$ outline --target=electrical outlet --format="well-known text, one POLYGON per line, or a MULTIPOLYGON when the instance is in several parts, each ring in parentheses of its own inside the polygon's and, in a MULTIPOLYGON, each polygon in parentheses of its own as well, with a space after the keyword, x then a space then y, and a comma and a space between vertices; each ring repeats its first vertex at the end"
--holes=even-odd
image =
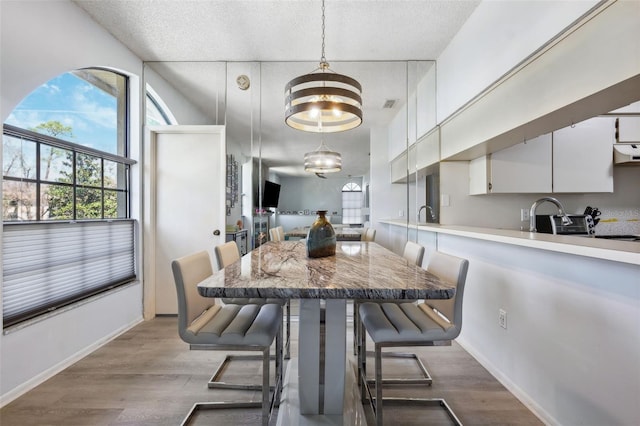
POLYGON ((399 210, 398 215, 399 217, 403 217, 404 215, 404 210, 399 210))
POLYGON ((498 323, 502 328, 507 329, 507 312, 503 309, 499 309, 499 312, 498 323))
POLYGON ((530 214, 529 216, 530 210, 528 209, 523 208, 522 210, 521 208, 521 221, 528 221, 530 218, 530 214))

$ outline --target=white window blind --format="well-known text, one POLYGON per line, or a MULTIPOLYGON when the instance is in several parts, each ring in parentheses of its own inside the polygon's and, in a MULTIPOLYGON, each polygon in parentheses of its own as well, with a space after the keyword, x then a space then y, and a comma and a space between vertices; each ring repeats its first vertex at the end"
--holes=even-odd
POLYGON ((134 249, 135 221, 131 219, 109 221, 94 221, 63 223, 53 223, 3 224, 3 281, 2 285, 3 319, 5 327, 52 310, 135 279, 135 262, 134 249))
POLYGON ((342 192, 342 206, 343 224, 362 224, 362 213, 361 206, 362 208, 363 193, 361 192, 342 192))

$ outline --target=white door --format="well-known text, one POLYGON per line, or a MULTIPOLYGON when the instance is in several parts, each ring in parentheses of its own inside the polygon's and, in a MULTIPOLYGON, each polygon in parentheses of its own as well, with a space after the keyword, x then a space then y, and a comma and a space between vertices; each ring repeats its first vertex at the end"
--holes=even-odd
POLYGON ((150 315, 153 308, 156 314, 177 314, 177 300, 171 265, 171 260, 202 250, 209 250, 215 271, 216 267, 213 249, 216 245, 224 243, 225 227, 225 135, 223 126, 159 126, 150 128, 149 141, 150 169, 148 186, 150 210, 148 238, 144 244, 151 244, 145 257, 149 264, 149 273, 145 278, 146 297, 145 304, 145 316, 150 315))

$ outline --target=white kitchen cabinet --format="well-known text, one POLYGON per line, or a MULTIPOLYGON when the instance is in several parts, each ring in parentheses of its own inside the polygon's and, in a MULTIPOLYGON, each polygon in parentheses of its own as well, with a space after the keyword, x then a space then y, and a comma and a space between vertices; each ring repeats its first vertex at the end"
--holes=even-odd
POLYGON ((494 193, 547 193, 552 192, 552 139, 551 134, 547 134, 479 158, 470 162, 470 195, 494 193))
POLYGON ((411 146, 400 155, 391 161, 391 183, 403 183, 415 181, 417 175, 424 172, 429 167, 439 162, 439 128, 434 128, 417 142, 411 146))
POLYGON ((617 127, 617 134, 618 132, 617 142, 625 143, 629 143, 631 142, 636 143, 640 142, 640 116, 626 116, 624 117, 619 117, 616 125, 617 127))
POLYGON ((580 193, 613 192, 613 171, 612 146, 615 140, 614 117, 596 117, 573 125, 493 153, 470 162, 470 194, 507 193, 580 193))
POLYGON ((407 181, 408 164, 407 161, 407 150, 390 162, 390 166, 391 170, 391 183, 406 183, 407 181))
POLYGON ((439 135, 439 129, 437 126, 417 141, 416 146, 416 169, 418 172, 422 171, 428 167, 439 162, 440 158, 439 135))
POLYGON ((596 117, 553 132, 553 193, 564 193, 613 192, 613 145, 615 136, 614 117, 596 117))

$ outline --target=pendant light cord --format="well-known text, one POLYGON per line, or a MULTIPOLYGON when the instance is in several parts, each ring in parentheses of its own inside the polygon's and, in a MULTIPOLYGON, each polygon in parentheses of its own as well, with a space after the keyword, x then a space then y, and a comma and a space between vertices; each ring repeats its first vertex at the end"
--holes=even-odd
POLYGON ((323 71, 328 68, 329 68, 329 64, 326 60, 325 53, 325 2, 326 1, 322 0, 322 39, 321 54, 320 67, 323 71))

